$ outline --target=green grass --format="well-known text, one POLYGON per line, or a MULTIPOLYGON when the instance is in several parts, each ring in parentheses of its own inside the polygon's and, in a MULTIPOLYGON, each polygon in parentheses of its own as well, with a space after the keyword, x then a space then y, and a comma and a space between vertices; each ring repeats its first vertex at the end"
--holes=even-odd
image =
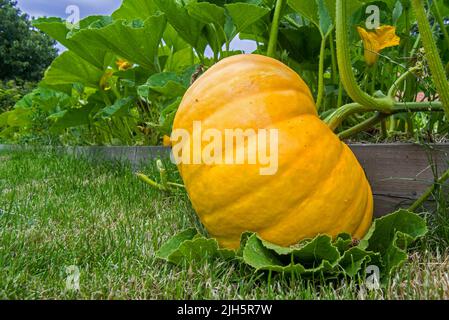
POLYGON ((185 268, 173 266, 155 259, 154 254, 161 244, 178 231, 199 223, 185 193, 167 195, 150 189, 134 176, 130 167, 117 164, 93 164, 86 161, 52 153, 13 153, 2 152, 0 159, 0 298, 7 299, 252 299, 449 299, 449 254, 438 251, 442 231, 432 232, 430 238, 423 241, 396 275, 389 287, 375 291, 366 291, 361 280, 326 283, 313 283, 300 279, 277 276, 268 281, 266 275, 258 274, 236 261, 198 261, 185 268), (80 291, 66 290, 67 266, 77 266, 80 271, 80 291))

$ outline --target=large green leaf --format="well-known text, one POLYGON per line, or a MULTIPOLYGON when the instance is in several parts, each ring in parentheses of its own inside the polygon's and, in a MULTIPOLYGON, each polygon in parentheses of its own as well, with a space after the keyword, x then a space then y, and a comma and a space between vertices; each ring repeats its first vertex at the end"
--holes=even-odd
MULTIPOLYGON (((392 214, 376 220, 367 236, 358 244, 354 242, 348 234, 342 234, 333 239, 326 235, 318 235, 314 239, 306 240, 293 247, 281 247, 261 239, 257 234, 249 233, 242 235, 241 247, 235 252, 237 258, 254 269, 259 270, 298 274, 304 277, 324 276, 330 278, 341 276, 353 277, 362 273, 368 265, 375 265, 380 268, 384 281, 390 277, 393 270, 399 266, 407 257, 406 251, 407 245, 426 234, 427 230, 425 221, 414 213, 405 210, 401 210, 392 214)), ((193 229, 190 229, 177 235, 160 248, 157 257, 176 264, 186 261, 186 257, 198 259, 207 257, 211 259, 220 255, 215 239, 207 239, 193 229)))
POLYGON ((318 28, 313 25, 308 26, 303 26, 297 29, 295 28, 284 28, 279 31, 279 44, 290 53, 289 57, 301 65, 301 70, 317 70, 318 59, 320 52, 321 36, 318 28))
POLYGON ((244 31, 259 20, 272 11, 268 8, 253 4, 249 3, 242 3, 234 3, 226 4, 225 7, 229 16, 231 17, 234 24, 235 28, 232 33, 228 35, 231 39, 239 33, 244 31))
MULTIPOLYGON (((93 46, 87 43, 81 38, 73 38, 74 33, 67 25, 65 20, 58 18, 40 18, 33 21, 33 25, 59 42, 68 49, 75 53, 97 68, 102 69, 105 67, 105 61, 108 54, 108 47, 103 47, 93 46)), ((100 16, 94 16, 82 19, 80 23, 81 31, 85 29, 92 23, 97 20, 103 18, 100 16)))
POLYGON ((166 20, 164 15, 150 16, 145 21, 139 20, 134 20, 130 22, 123 20, 113 21, 107 18, 99 20, 88 28, 73 34, 70 39, 77 43, 82 42, 90 47, 94 47, 106 49, 117 55, 141 66, 149 70, 156 70, 158 62, 158 50, 166 24, 166 20))
POLYGON ((47 118, 56 122, 54 124, 52 127, 52 130, 60 130, 68 128, 75 127, 88 124, 90 123, 90 116, 94 106, 89 104, 80 108, 73 108, 61 111, 57 113, 51 115, 47 118))
POLYGON ((57 58, 55 60, 47 71, 43 80, 40 85, 46 87, 54 88, 58 90, 67 86, 71 86, 75 83, 81 83, 87 87, 98 88, 101 79, 104 73, 102 70, 94 66, 78 56, 78 55, 70 51, 66 51, 57 58))
POLYGON ((327 34, 330 31, 333 24, 334 23, 335 13, 336 0, 312 0, 308 1, 296 0, 289 0, 288 3, 291 8, 297 12, 317 26, 323 36, 327 34))
MULTIPOLYGON (((202 30, 206 24, 192 18, 189 14, 187 9, 185 5, 179 1, 175 0, 153 0, 157 5, 161 11, 165 13, 169 22, 172 26, 184 40, 199 51, 203 52, 206 45, 202 36, 202 30)), ((187 0, 184 2, 187 4, 192 3, 197 1, 187 0)))
POLYGON ((58 18, 42 18, 35 21, 34 25, 41 30, 45 32, 58 41, 68 49, 96 67, 103 70, 110 62, 110 54, 113 53, 116 55, 138 64, 143 67, 150 70, 155 70, 158 63, 157 57, 158 49, 166 24, 166 20, 163 14, 158 15, 150 16, 143 20, 130 20, 130 22, 123 20, 114 21, 111 17, 103 16, 97 16, 86 18, 81 26, 80 30, 74 31, 68 28, 66 22, 58 18))
POLYGON ((7 112, 7 117, 1 121, 5 121, 7 126, 12 127, 16 127, 20 128, 28 126, 32 124, 31 116, 32 114, 32 110, 28 108, 18 107, 17 106, 14 110, 7 112))
POLYGON ((382 256, 382 260, 384 264, 384 270, 388 275, 405 260, 407 256, 406 251, 407 247, 413 242, 427 233, 427 226, 423 219, 409 211, 405 210, 401 210, 392 215, 383 217, 376 220, 367 235, 362 242, 361 245, 366 247, 366 250, 377 252, 382 256))
POLYGON ((187 5, 186 7, 190 16, 200 22, 205 24, 203 31, 203 33, 209 44, 214 53, 218 56, 224 43, 226 42, 225 27, 226 17, 225 13, 225 9, 217 5, 206 2, 201 2, 197 3, 193 2, 187 5))
POLYGON ((205 2, 199 2, 197 3, 193 2, 186 6, 188 12, 190 16, 196 19, 205 24, 215 24, 220 26, 224 26, 226 17, 225 16, 225 9, 221 7, 211 3, 205 2))
POLYGON ((148 17, 154 15, 158 12, 158 8, 154 1, 150 0, 124 0, 120 8, 115 11, 112 15, 114 19, 118 20, 122 19, 129 20, 139 19, 144 20, 148 17))
POLYGON ((163 38, 165 43, 172 51, 176 52, 187 48, 191 51, 191 46, 179 36, 176 30, 169 24, 168 24, 164 33, 163 38))
POLYGON ((9 111, 1 113, 0 114, 0 128, 5 127, 8 125, 8 121, 9 115, 14 111, 9 111))

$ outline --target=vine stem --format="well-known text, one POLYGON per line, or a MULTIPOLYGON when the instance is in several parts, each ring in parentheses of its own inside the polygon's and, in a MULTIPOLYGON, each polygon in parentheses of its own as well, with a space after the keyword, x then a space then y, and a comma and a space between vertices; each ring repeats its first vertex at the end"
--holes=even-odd
POLYGON ((440 10, 438 6, 437 1, 433 1, 434 14, 437 21, 443 34, 446 44, 448 47, 449 49, 449 35, 447 31, 446 26, 442 17, 440 10))
POLYGON ((389 116, 376 111, 375 115, 368 119, 353 127, 338 134, 338 137, 342 140, 347 139, 356 134, 366 130, 373 127, 375 125, 384 120, 389 116))
POLYGON ((329 35, 329 39, 331 55, 332 67, 332 80, 334 85, 338 85, 339 80, 338 77, 337 73, 338 73, 337 59, 336 54, 334 41, 333 32, 330 32, 329 35))
POLYGON ((419 208, 426 202, 436 189, 437 187, 438 186, 444 183, 448 180, 449 180, 449 171, 448 169, 441 177, 414 203, 409 208, 410 211, 415 211, 419 208))
POLYGON ((323 35, 322 38, 320 50, 319 64, 318 79, 318 89, 316 106, 319 111, 321 107, 323 102, 325 92, 324 79, 324 75, 325 51, 329 33, 327 35, 323 35))
POLYGON ((394 99, 398 90, 400 89, 400 85, 407 79, 409 75, 413 74, 413 73, 421 68, 420 66, 416 66, 408 70, 399 77, 391 87, 389 90, 388 95, 391 99, 394 99))
MULTIPOLYGON (((430 112, 428 111, 440 112, 444 111, 441 102, 425 102, 421 103, 419 102, 407 103, 409 102, 399 103, 399 102, 394 104, 389 113, 381 113, 385 116, 383 119, 387 118, 389 116, 396 114, 408 112, 430 112)), ((327 118, 324 121, 328 126, 331 130, 335 131, 342 123, 346 119, 350 116, 354 114, 368 112, 372 110, 364 106, 357 103, 352 103, 343 106, 337 110, 327 118)), ((357 128, 354 132, 358 133, 360 128, 357 124, 357 128)))
POLYGON ((347 4, 347 0, 336 0, 336 34, 337 56, 338 65, 342 83, 348 94, 354 101, 372 110, 388 112, 393 105, 393 101, 390 97, 380 98, 375 98, 369 95, 360 88, 353 72, 350 53, 350 49, 348 37, 349 32, 347 24, 348 19, 347 4))
POLYGON ((352 103, 343 106, 339 108, 327 118, 324 121, 332 131, 334 131, 340 126, 342 122, 350 116, 354 114, 359 113, 370 112, 369 108, 363 106, 357 103, 352 103))
POLYGON ((147 176, 141 173, 137 173, 136 175, 140 180, 149 185, 157 189, 158 190, 163 191, 167 191, 167 188, 151 179, 147 176))
POLYGON ((270 39, 269 39, 267 55, 269 57, 275 58, 276 56, 277 41, 278 39, 279 26, 281 18, 281 14, 284 4, 285 0, 277 0, 273 19, 270 34, 270 39))
POLYGON ((446 116, 449 118, 449 84, 447 80, 444 68, 438 50, 436 43, 433 38, 432 30, 426 14, 423 0, 412 0, 411 2, 415 13, 425 52, 436 88, 440 96, 446 116))

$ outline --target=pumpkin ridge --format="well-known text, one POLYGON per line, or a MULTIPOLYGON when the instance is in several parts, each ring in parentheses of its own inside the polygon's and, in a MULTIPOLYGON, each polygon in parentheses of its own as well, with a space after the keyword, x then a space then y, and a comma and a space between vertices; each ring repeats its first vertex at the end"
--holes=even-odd
POLYGON ((361 240, 366 233, 368 229, 371 224, 373 216, 372 211, 373 213, 373 199, 371 187, 368 182, 366 179, 365 183, 367 186, 368 193, 366 194, 367 200, 363 217, 363 218, 360 222, 359 227, 355 230, 354 235, 358 240, 361 240))
MULTIPOLYGON (((245 196, 249 195, 243 191, 237 196, 239 197, 227 198, 227 202, 224 207, 222 204, 215 205, 215 209, 209 209, 207 215, 208 219, 216 219, 218 214, 225 215, 225 211, 229 210, 229 206, 233 205, 245 196)), ((284 171, 281 175, 277 175, 275 179, 283 179, 291 175, 292 170, 293 171, 297 169, 293 166, 289 165, 284 171)), ((339 155, 332 157, 336 162, 332 164, 331 168, 332 172, 335 168, 335 167, 339 162, 341 158, 342 147, 338 148, 339 155)), ((258 187, 258 190, 263 193, 271 188, 269 184, 258 187)), ((295 201, 297 203, 302 201, 307 198, 311 197, 310 193, 304 194, 295 201)), ((306 114, 298 117, 302 117, 304 116, 308 117, 312 117, 316 120, 321 121, 316 116, 306 114)), ((315 188, 318 190, 320 185, 325 182, 322 180, 320 180, 315 188)), ((307 157, 307 155, 303 154, 301 155, 307 157)), ((253 183, 257 185, 257 181, 253 183)), ((206 171, 203 173, 207 175, 206 171)), ((197 179, 199 177, 194 177, 197 179)), ((253 231, 252 229, 248 231, 253 231)), ((245 183, 248 185, 248 182, 245 183)))
MULTIPOLYGON (((271 125, 260 129, 274 129, 284 122, 287 122, 295 120, 296 118, 303 117, 313 117, 315 121, 316 120, 322 121, 317 117, 318 116, 311 114, 307 113, 303 113, 301 114, 297 114, 293 115, 289 118, 285 119, 280 119, 271 125), (274 127, 275 128, 270 128, 270 127, 274 127)), ((186 175, 184 182, 187 183, 190 178, 190 176, 194 175, 197 171, 199 171, 204 168, 202 167, 204 166, 209 167, 213 167, 215 166, 198 165, 192 169, 190 169, 190 171, 188 175, 186 175)), ((245 139, 245 142, 244 147, 247 147, 248 139, 245 139)), ((225 148, 224 144, 223 143, 222 150, 223 153, 225 148)), ((194 177, 197 178, 199 177, 194 177)))
MULTIPOLYGON (((332 178, 332 172, 334 172, 338 167, 341 163, 345 157, 341 157, 343 148, 340 148, 338 156, 335 156, 336 159, 339 159, 331 166, 331 170, 327 176, 323 179, 319 180, 318 184, 314 187, 313 191, 305 195, 306 198, 313 198, 319 191, 323 191, 321 189, 322 185, 329 181, 328 180, 332 178)), ((290 208, 290 213, 281 216, 280 220, 277 221, 276 225, 271 225, 269 226, 265 229, 262 229, 256 232, 262 232, 266 231, 266 229, 270 229, 273 228, 279 224, 283 223, 285 219, 291 217, 292 211, 297 212, 299 208, 295 207, 294 209, 290 208)), ((304 203, 302 201, 298 201, 299 205, 303 205, 304 203)))
MULTIPOLYGON (((231 101, 224 100, 219 104, 215 104, 211 109, 210 104, 204 105, 203 110, 197 110, 199 109, 193 105, 196 103, 200 103, 200 101, 205 100, 207 101, 212 100, 208 97, 198 99, 198 102, 188 103, 183 100, 180 105, 179 110, 184 113, 177 113, 174 122, 175 127, 183 127, 183 125, 179 125, 179 123, 185 124, 185 122, 189 123, 190 122, 193 124, 193 114, 196 114, 201 111, 202 115, 207 112, 206 118, 214 117, 216 112, 223 110, 228 105, 232 103, 236 104, 235 99, 231 101)), ((259 90, 255 92, 242 94, 237 96, 236 99, 239 98, 249 99, 256 96, 263 95, 267 95, 271 93, 276 93, 289 91, 296 92, 301 95, 308 98, 308 94, 294 87, 289 88, 285 88, 285 86, 280 86, 278 87, 270 88, 266 88, 263 90, 259 90)), ((312 98, 310 101, 311 106, 316 106, 312 98)), ((316 110, 315 111, 314 115, 317 115, 316 107, 312 109, 316 110)), ((301 110, 300 106, 297 111, 301 110)), ((307 112, 303 112, 302 114, 307 112)))
POLYGON ((199 86, 199 82, 200 83, 214 82, 210 79, 214 73, 225 73, 230 66, 233 69, 239 69, 240 73, 244 70, 235 67, 238 63, 251 69, 256 69, 261 66, 267 67, 268 64, 273 70, 281 70, 288 71, 288 75, 296 80, 302 85, 298 86, 302 91, 306 91, 310 94, 307 95, 313 100, 313 96, 310 91, 310 90, 302 78, 292 69, 286 65, 279 61, 275 59, 269 59, 268 61, 266 56, 255 54, 247 55, 243 54, 243 55, 229 57, 220 61, 216 64, 211 67, 204 73, 192 84, 191 88, 194 89, 199 86))

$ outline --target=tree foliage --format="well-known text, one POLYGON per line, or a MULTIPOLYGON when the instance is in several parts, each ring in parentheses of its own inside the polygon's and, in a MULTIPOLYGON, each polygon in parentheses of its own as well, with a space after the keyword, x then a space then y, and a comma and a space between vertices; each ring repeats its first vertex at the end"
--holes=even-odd
POLYGON ((9 0, 0 0, 0 79, 5 80, 18 79, 30 81, 40 80, 45 70, 57 56, 57 50, 55 47, 55 41, 48 36, 32 27, 29 16, 21 12, 17 7, 17 1, 9 0))

